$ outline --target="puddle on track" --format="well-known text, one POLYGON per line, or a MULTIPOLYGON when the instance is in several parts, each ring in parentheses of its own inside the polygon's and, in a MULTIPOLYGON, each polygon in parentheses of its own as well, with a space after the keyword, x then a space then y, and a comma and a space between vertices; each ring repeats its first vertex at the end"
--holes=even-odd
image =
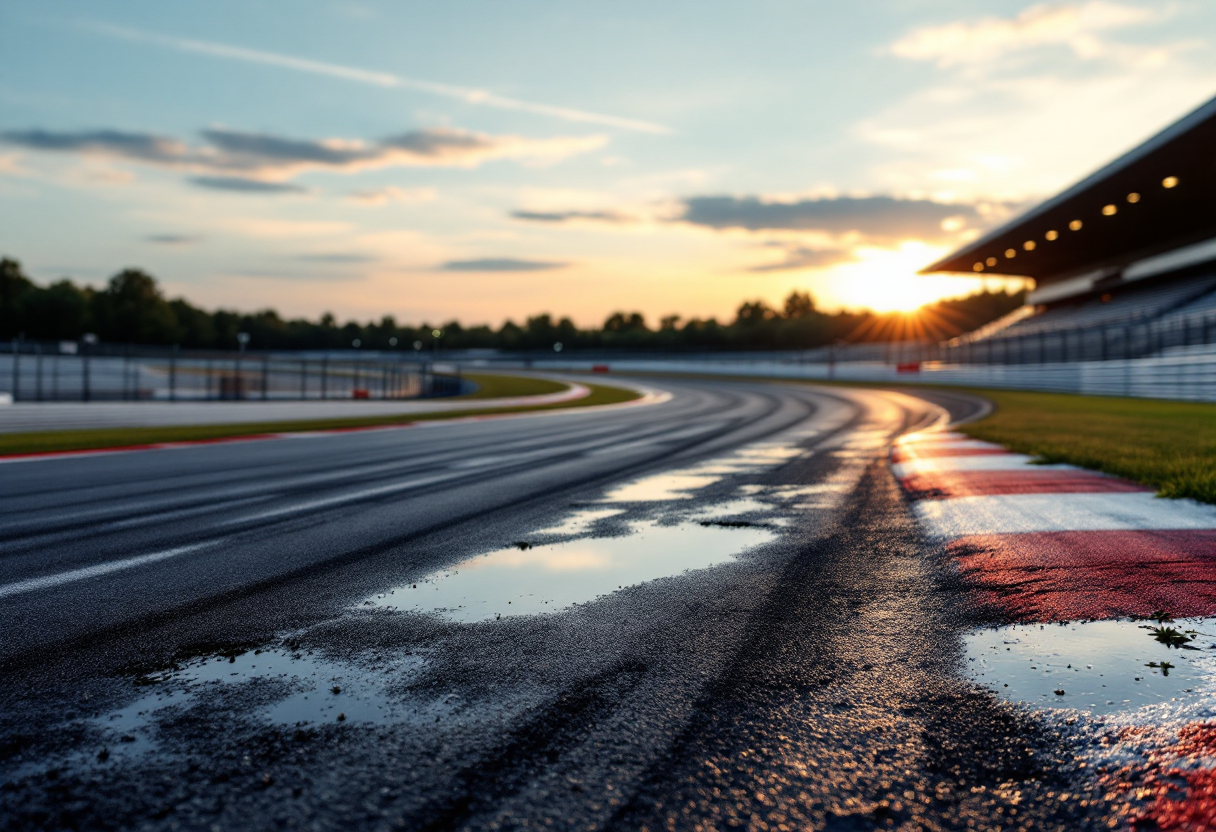
POLYGON ((710 485, 720 480, 721 476, 683 472, 659 474, 633 481, 611 490, 603 497, 602 502, 633 502, 666 501, 678 499, 689 499, 693 496, 690 492, 710 485))
POLYGON ((796 458, 807 456, 811 452, 784 442, 768 442, 744 447, 731 454, 699 463, 690 467, 653 475, 632 481, 609 491, 600 501, 617 503, 663 501, 690 499, 693 495, 688 493, 711 485, 730 475, 757 473, 786 463, 796 458))
POLYGON ((625 509, 583 509, 573 513, 559 524, 541 529, 530 534, 534 536, 571 536, 591 533, 593 526, 601 520, 620 515, 625 513, 625 509))
POLYGON ((631 535, 619 537, 582 539, 525 549, 509 548, 465 560, 446 570, 376 597, 372 604, 397 610, 440 615, 455 621, 469 623, 505 617, 555 612, 621 589, 690 570, 706 568, 727 562, 745 551, 775 539, 774 531, 753 527, 731 528, 690 523, 663 526, 655 522, 630 523, 631 535))
POLYGON ((812 453, 796 444, 817 432, 802 430, 692 465, 632 480, 609 490, 596 504, 670 504, 657 510, 657 519, 614 521, 615 528, 626 533, 615 537, 590 537, 599 521, 646 510, 639 506, 582 508, 556 524, 528 534, 524 539, 575 537, 525 548, 515 546, 477 556, 365 600, 361 605, 438 616, 469 624, 515 616, 555 613, 641 583, 726 563, 748 550, 775 539, 795 518, 780 515, 792 509, 829 508, 855 484, 856 476, 843 469, 824 483, 806 486, 738 485, 735 498, 685 509, 697 491, 736 475, 761 473, 812 453))
POLYGON ((155 748, 155 722, 172 714, 171 708, 187 709, 199 705, 201 696, 219 693, 237 693, 236 686, 247 685, 244 691, 264 703, 247 709, 251 716, 271 724, 294 725, 337 722, 340 713, 344 722, 381 724, 400 721, 417 708, 393 701, 386 689, 391 685, 398 685, 424 664, 420 656, 408 655, 391 659, 371 659, 366 667, 322 658, 318 655, 272 648, 228 656, 214 656, 192 660, 175 669, 147 675, 147 694, 125 707, 91 720, 109 736, 111 754, 136 755, 155 748))
POLYGON ((1171 647, 1156 640, 1146 627, 1156 623, 1120 620, 1022 625, 975 631, 965 637, 967 675, 1006 699, 1035 707, 1076 709, 1097 715, 1121 713, 1152 705, 1210 699, 1216 690, 1216 619, 1181 619, 1166 626, 1198 632, 1188 648, 1171 647), (1173 666, 1161 669, 1163 661, 1173 666))
POLYGON ((771 514, 775 508, 772 504, 766 503, 752 497, 744 497, 734 500, 713 504, 692 512, 687 516, 692 519, 703 521, 741 517, 746 515, 765 514, 771 514))

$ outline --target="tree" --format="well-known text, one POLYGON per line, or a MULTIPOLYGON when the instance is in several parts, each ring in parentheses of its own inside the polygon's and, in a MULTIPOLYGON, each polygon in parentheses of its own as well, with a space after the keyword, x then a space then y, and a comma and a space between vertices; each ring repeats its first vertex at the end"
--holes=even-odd
POLYGON ((99 335, 103 340, 128 343, 163 344, 180 343, 182 333, 173 310, 162 294, 153 277, 138 269, 128 268, 111 278, 105 290, 94 295, 92 313, 99 335))
POLYGON ((33 282, 24 275, 18 262, 8 258, 0 259, 0 337, 12 338, 24 333, 27 323, 25 317, 25 299, 35 288, 33 282))
POLYGON ((627 314, 622 312, 615 312, 605 320, 603 332, 619 333, 647 331, 644 317, 641 313, 635 312, 627 314))
POLYGON ((35 338, 58 340, 75 340, 93 329, 90 312, 90 301, 91 291, 78 289, 71 281, 65 279, 56 282, 44 289, 37 289, 26 296, 24 313, 26 325, 35 338))
POLYGON ((181 346, 189 348, 209 348, 216 345, 216 329, 214 315, 193 306, 183 299, 170 300, 170 305, 181 329, 181 346))
MULTIPOLYGON (((357 338, 365 349, 386 349, 394 336, 400 348, 409 349, 416 340, 430 347, 434 339, 428 322, 406 327, 387 314, 378 322, 340 322, 328 311, 315 320, 283 318, 271 308, 250 314, 229 310, 201 310, 180 297, 167 301, 153 276, 133 267, 115 275, 100 292, 64 279, 43 288, 28 279, 15 259, 0 259, 0 338, 74 339, 91 330, 110 342, 165 345, 176 344, 192 348, 236 349, 238 332, 251 333, 251 349, 349 349, 357 338)), ((548 313, 530 316, 522 328, 509 320, 496 329, 486 325, 464 327, 455 320, 444 325, 441 347, 453 349, 549 350, 559 340, 568 349, 602 347, 632 349, 806 349, 832 343, 947 338, 976 328, 1024 304, 1024 292, 984 292, 927 305, 913 315, 880 315, 870 311, 825 313, 817 310, 808 292, 792 291, 777 312, 760 299, 742 303, 732 324, 694 318, 684 322, 675 313, 661 317, 658 329, 650 330, 641 312, 615 312, 605 320, 602 329, 581 330, 568 318, 557 319, 548 313)))
POLYGON ((788 319, 801 318, 813 314, 816 310, 814 302, 809 293, 793 291, 785 298, 783 309, 784 317, 788 319))
POLYGON ((761 324, 776 317, 776 313, 762 300, 742 303, 736 313, 736 325, 748 327, 761 324))

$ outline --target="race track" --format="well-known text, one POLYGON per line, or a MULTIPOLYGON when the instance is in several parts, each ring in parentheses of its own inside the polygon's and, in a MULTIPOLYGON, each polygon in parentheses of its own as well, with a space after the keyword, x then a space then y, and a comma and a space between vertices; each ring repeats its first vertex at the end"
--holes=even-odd
POLYGON ((981 412, 983 403, 960 394, 888 392, 764 383, 662 380, 671 397, 659 403, 295 438, 0 463, 0 661, 6 682, 0 701, 0 792, 6 828, 726 828, 863 828, 899 824, 959 827, 1087 828, 1086 804, 1035 798, 1068 783, 1067 763, 1050 737, 958 677, 959 633, 971 620, 960 591, 944 578, 888 468, 890 444, 903 432, 981 412), (1013 779, 1023 783, 1018 795, 996 788, 1013 779))

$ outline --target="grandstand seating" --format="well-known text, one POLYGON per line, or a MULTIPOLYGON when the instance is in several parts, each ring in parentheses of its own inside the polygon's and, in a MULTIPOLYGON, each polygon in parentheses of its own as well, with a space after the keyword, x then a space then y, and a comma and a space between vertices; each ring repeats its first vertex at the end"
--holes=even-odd
POLYGON ((1212 314, 1216 312, 1216 288, 1211 288, 1208 292, 1178 307, 1164 316, 1164 319, 1171 319, 1187 317, 1194 315, 1212 314))
POLYGON ((997 333, 997 337, 1011 338, 1103 326, 1152 320, 1193 306, 1196 310, 1205 308, 1204 303, 1216 305, 1216 275, 1200 278, 1189 278, 1142 286, 1133 284, 1114 288, 1109 293, 1055 304, 1037 315, 1024 319, 997 333))

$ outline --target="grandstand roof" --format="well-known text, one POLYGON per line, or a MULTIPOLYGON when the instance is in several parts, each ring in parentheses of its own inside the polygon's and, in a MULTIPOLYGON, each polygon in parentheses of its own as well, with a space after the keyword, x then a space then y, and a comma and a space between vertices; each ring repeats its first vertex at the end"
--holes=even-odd
POLYGON ((1216 99, 1213 99, 1155 136, 1069 188, 922 271, 927 272, 961 272, 1033 277, 1040 287, 1079 275, 1109 269, 1113 274, 1129 263, 1216 237, 1216 99))

